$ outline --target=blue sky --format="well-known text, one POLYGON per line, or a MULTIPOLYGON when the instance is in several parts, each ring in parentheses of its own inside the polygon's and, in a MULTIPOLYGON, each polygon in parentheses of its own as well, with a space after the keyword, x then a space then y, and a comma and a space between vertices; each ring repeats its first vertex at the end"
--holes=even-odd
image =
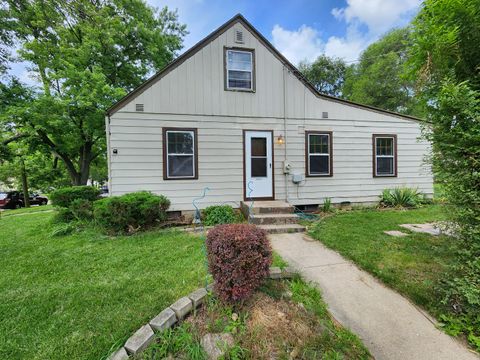
MULTIPOLYGON (((275 1, 257 0, 146 0, 149 4, 160 8, 164 6, 178 10, 179 20, 187 25, 189 33, 184 40, 184 50, 192 46, 236 14, 241 13, 295 65, 302 60, 312 61, 322 53, 332 56, 340 57, 349 62, 354 62, 366 47, 390 29, 406 25, 418 11, 421 0, 279 0, 275 1)), ((24 64, 14 64, 12 72, 26 82, 32 83, 24 64)))
POLYGON ((166 5, 172 9, 178 9, 179 19, 186 24, 190 33, 185 39, 185 47, 189 48, 237 13, 241 13, 291 61, 295 64, 304 59, 312 61, 321 53, 342 58, 347 61, 356 61, 361 51, 387 31, 393 28, 406 25, 418 11, 421 1, 417 0, 301 0, 294 1, 280 0, 275 1, 253 0, 148 0, 150 4, 159 7, 166 5))

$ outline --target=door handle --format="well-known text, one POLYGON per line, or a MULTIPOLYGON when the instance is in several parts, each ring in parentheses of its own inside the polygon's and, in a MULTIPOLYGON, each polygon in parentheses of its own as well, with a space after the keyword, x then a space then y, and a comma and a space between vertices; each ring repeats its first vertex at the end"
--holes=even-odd
POLYGON ((269 163, 270 170, 272 167, 272 163, 269 163))

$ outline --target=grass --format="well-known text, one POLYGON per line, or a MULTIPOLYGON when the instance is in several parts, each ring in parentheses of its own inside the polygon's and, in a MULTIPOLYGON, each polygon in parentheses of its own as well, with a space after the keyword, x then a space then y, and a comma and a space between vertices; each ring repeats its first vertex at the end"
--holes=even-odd
POLYGON ((416 303, 428 310, 434 315, 438 315, 441 310, 435 287, 440 278, 445 277, 448 265, 456 261, 454 251, 455 242, 447 236, 434 236, 418 233, 411 233, 405 237, 394 237, 384 234, 384 230, 399 230, 409 232, 398 225, 409 223, 422 223, 445 220, 445 215, 440 205, 432 205, 412 210, 360 210, 342 213, 324 219, 312 226, 310 231, 312 236, 356 263, 362 268, 376 276, 391 287, 406 295, 416 303))
POLYGON ((2 264, 0 273, 0 359, 98 359, 105 358, 137 329, 175 300, 203 284, 205 275, 204 259, 201 240, 197 237, 178 232, 166 231, 156 231, 125 237, 107 237, 91 229, 67 236, 51 236, 53 226, 50 221, 54 213, 41 212, 25 216, 4 216, 0 219, 2 264))
POLYGON ((24 208, 8 210, 1 211, 0 215, 0 219, 2 217, 6 217, 14 215, 30 213, 34 213, 38 212, 49 211, 53 210, 53 206, 51 205, 46 205, 42 206, 32 206, 29 208, 24 208))
POLYGON ((242 305, 232 306, 222 304, 211 294, 204 306, 178 326, 156 335, 157 339, 138 359, 144 360, 170 358, 180 358, 202 360, 208 358, 200 345, 201 338, 207 333, 230 333, 234 340, 233 346, 225 349, 225 359, 269 359, 273 358, 284 359, 294 358, 307 359, 371 359, 370 354, 358 337, 339 325, 330 315, 318 290, 297 277, 291 280, 268 280, 252 298, 242 305))

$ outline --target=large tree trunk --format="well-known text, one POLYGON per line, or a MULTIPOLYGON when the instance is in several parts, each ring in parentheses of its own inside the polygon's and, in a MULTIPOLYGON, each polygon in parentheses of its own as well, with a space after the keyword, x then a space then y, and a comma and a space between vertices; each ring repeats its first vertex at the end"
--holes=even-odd
POLYGON ((29 194, 27 176, 25 165, 24 161, 22 157, 20 157, 21 173, 22 188, 24 197, 24 203, 25 207, 29 208, 30 207, 29 194))

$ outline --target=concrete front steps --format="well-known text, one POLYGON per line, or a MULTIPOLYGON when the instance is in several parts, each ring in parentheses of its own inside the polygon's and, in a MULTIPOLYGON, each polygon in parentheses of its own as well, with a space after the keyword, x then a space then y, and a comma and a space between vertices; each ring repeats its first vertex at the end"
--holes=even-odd
POLYGON ((251 208, 252 203, 250 201, 241 203, 241 210, 247 218, 251 211, 251 217, 250 222, 272 234, 301 232, 306 231, 304 227, 298 224, 299 217, 294 212, 294 207, 287 203, 282 201, 254 201, 251 208))

